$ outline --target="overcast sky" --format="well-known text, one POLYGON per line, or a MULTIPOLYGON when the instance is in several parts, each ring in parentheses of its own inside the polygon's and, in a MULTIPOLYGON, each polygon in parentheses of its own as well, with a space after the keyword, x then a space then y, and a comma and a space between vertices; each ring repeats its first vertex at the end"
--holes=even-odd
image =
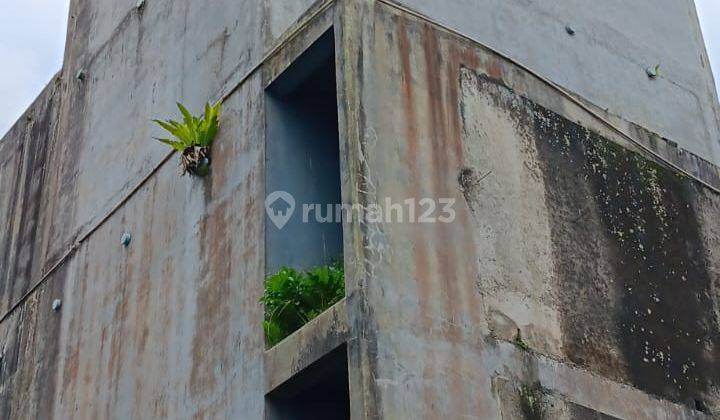
POLYGON ((0 68, 0 139, 31 103, 61 66, 65 40, 69 0, 0 0, 0 54, 2 64, 0 68))
MULTIPOLYGON (((0 137, 6 132, 40 92, 51 78, 61 68, 65 38, 69 0, 0 0, 0 55, 2 62, 0 69, 0 137)), ((717 80, 720 76, 720 0, 696 0, 705 39, 712 64, 717 80)))

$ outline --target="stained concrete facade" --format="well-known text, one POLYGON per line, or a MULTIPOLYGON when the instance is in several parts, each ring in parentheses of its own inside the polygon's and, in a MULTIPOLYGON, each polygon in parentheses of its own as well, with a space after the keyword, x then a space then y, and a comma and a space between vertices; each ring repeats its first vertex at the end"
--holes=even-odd
POLYGON ((720 194, 717 100, 692 1, 593 2, 461 1, 452 2, 343 0, 338 2, 98 0, 71 2, 64 67, 0 143, 0 411, 3 418, 262 418, 268 415, 264 396, 326 353, 346 344, 351 418, 500 418, 712 418, 720 415, 720 194), (390 198, 455 197, 457 217, 453 223, 425 225, 347 222, 343 226, 348 298, 276 347, 265 352, 260 299, 265 271, 265 88, 328 29, 334 31, 343 202, 368 206, 390 198), (159 134, 148 120, 172 115, 176 99, 192 107, 225 97, 221 129, 213 149, 212 173, 206 180, 179 176, 176 159, 150 137, 159 134), (588 112, 589 108, 661 156, 655 158, 588 112), (584 108, 517 63, 571 91, 584 108), (661 77, 649 80, 644 68, 660 63, 661 77), (124 232, 133 234, 129 248, 119 244, 124 232), (669 161, 706 183, 681 174, 669 161))

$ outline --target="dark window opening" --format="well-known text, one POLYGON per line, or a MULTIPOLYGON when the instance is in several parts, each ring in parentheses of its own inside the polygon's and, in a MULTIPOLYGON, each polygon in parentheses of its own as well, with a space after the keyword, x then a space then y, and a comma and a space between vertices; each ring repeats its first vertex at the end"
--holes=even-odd
POLYGON ((350 419, 350 406, 348 385, 347 356, 347 347, 343 345, 330 353, 300 372, 288 381, 266 396, 266 420, 339 420, 350 419))
POLYGON ((288 203, 287 196, 275 194, 274 199, 266 202, 268 213, 272 212, 275 218, 269 216, 266 230, 266 274, 274 273, 284 266, 301 269, 342 261, 342 224, 335 220, 328 222, 321 219, 327 215, 327 205, 340 205, 341 199, 338 120, 333 32, 331 29, 319 39, 268 87, 266 101, 266 195, 281 191, 289 193, 295 203, 288 203), (307 213, 306 206, 314 209, 307 213))

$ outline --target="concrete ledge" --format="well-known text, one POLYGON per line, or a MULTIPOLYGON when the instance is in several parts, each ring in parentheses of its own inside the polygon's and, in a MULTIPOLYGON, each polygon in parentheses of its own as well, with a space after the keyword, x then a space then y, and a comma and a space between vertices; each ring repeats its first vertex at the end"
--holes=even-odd
POLYGON ((272 348, 266 351, 264 357, 265 383, 265 392, 269 393, 301 371, 348 340, 349 332, 345 298, 272 348))
POLYGON ((514 343, 498 341, 495 348, 496 352, 489 359, 488 369, 492 372, 492 387, 502 411, 512 418, 519 407, 512 395, 514 390, 520 391, 517 397, 536 387, 538 401, 550 403, 548 409, 543 409, 551 414, 549 418, 566 418, 559 415, 552 415, 553 410, 580 412, 586 411, 596 416, 585 415, 570 418, 602 418, 652 420, 700 420, 714 418, 709 415, 692 409, 686 406, 654 396, 632 386, 614 381, 579 368, 531 351, 520 350, 514 343))

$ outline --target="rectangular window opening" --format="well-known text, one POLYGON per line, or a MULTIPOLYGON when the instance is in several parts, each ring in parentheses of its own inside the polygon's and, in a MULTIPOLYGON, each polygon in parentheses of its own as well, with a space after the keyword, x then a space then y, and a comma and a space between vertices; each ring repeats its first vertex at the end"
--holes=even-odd
POLYGON ((339 420, 350 419, 350 404, 348 383, 347 358, 347 345, 342 345, 306 368, 266 396, 266 420, 339 420))
POLYGON ((268 200, 268 222, 266 230, 266 274, 276 273, 283 266, 301 269, 342 261, 343 247, 342 222, 334 220, 334 212, 328 213, 328 204, 333 208, 341 203, 339 140, 333 30, 330 30, 321 37, 267 88, 266 107, 267 146, 266 153, 266 194, 272 200, 268 200), (328 215, 333 217, 332 221, 327 221, 328 215), (294 203, 289 203, 291 197, 294 203))
POLYGON ((345 296, 342 218, 338 210, 342 207, 341 189, 338 110, 335 63, 334 32, 331 28, 317 40, 266 88, 266 191, 265 268, 266 274, 264 302, 265 306, 264 327, 267 347, 272 347, 345 296))

